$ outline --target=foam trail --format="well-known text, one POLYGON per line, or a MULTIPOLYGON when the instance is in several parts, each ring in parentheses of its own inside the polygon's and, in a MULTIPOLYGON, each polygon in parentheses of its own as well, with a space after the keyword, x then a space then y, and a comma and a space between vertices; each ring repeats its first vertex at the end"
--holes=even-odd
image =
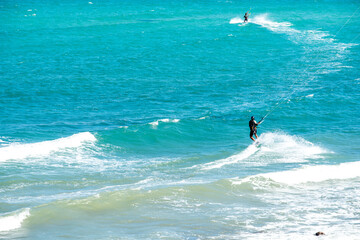
POLYGON ((297 30, 290 27, 293 25, 289 22, 277 22, 269 20, 267 14, 264 14, 256 16, 255 17, 249 20, 249 22, 259 25, 268 29, 275 32, 288 33, 299 33, 301 32, 297 30))
POLYGON ((23 159, 29 157, 49 155, 52 152, 58 151, 65 148, 74 148, 82 146, 85 142, 92 142, 96 141, 95 136, 89 132, 75 134, 69 137, 54 140, 28 144, 19 144, 15 143, 10 145, 6 147, 0 148, 0 162, 12 159, 23 159))
POLYGON ((205 164, 200 168, 203 170, 209 170, 223 167, 224 165, 233 164, 241 161, 249 157, 255 153, 259 150, 255 145, 255 143, 254 143, 248 147, 243 151, 240 153, 229 157, 224 159, 209 163, 205 164))
POLYGON ((299 137, 278 133, 269 133, 263 133, 259 138, 256 143, 254 143, 249 146, 243 151, 238 154, 214 162, 203 164, 201 167, 202 170, 209 170, 222 167, 226 165, 233 164, 243 161, 253 156, 256 156, 255 163, 265 165, 270 163, 285 162, 306 162, 308 158, 318 158, 322 156, 319 154, 327 153, 328 151, 309 142, 299 137))
POLYGON ((30 209, 28 208, 21 210, 6 214, 7 215, 1 215, 0 218, 0 232, 5 231, 7 231, 15 229, 20 228, 22 223, 26 218, 30 216, 30 209))
MULTIPOLYGON (((253 23, 269 29, 269 30, 276 31, 282 31, 289 32, 287 31, 294 32, 301 32, 290 28, 288 27, 292 26, 292 24, 288 22, 277 22, 269 20, 267 16, 269 15, 265 14, 262 14, 249 19, 248 22, 249 23, 253 23)), ((244 23, 244 19, 243 19, 239 17, 234 17, 236 18, 232 18, 229 23, 232 24, 237 24, 244 23)))
MULTIPOLYGON (((317 30, 298 30, 292 27, 294 25, 289 22, 279 22, 273 21, 269 19, 268 14, 261 14, 250 18, 248 22, 254 24, 261 26, 273 32, 284 34, 288 36, 289 40, 295 43, 303 43, 312 45, 311 50, 314 50, 314 44, 316 43, 320 44, 320 50, 325 51, 329 51, 334 50, 338 53, 342 53, 348 48, 355 45, 351 44, 335 43, 333 38, 329 38, 330 35, 326 32, 317 30)), ((242 23, 243 21, 238 16, 230 20, 230 24, 242 23)), ((339 57, 333 56, 336 60, 339 57)))
POLYGON ((263 181, 270 180, 280 183, 283 183, 289 185, 293 185, 305 183, 310 182, 321 182, 329 180, 339 180, 350 179, 360 177, 360 162, 352 162, 348 163, 342 163, 338 165, 326 165, 310 166, 306 166, 302 168, 292 170, 255 175, 255 176, 248 177, 239 181, 234 179, 232 182, 234 184, 239 184, 247 182, 256 182, 260 179, 263 179, 263 181))

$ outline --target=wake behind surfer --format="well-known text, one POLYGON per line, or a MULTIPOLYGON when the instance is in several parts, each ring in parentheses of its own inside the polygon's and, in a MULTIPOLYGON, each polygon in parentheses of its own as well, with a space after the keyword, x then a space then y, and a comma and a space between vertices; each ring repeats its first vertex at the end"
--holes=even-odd
POLYGON ((257 134, 257 126, 261 124, 261 119, 258 124, 255 120, 255 118, 256 117, 252 116, 250 121, 249 122, 250 133, 250 137, 254 142, 255 140, 253 136, 254 134, 257 140, 258 137, 257 134))
POLYGON ((246 12, 244 16, 244 22, 248 22, 249 12, 246 12))

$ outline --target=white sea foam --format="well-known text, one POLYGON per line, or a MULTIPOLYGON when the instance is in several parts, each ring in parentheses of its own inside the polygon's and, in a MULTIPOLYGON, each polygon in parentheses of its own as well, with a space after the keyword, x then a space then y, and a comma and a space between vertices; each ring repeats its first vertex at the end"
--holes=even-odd
POLYGON ((321 154, 329 152, 328 151, 307 141, 300 137, 287 135, 280 133, 273 133, 271 132, 262 134, 257 141, 257 143, 253 143, 241 152, 227 158, 208 163, 201 165, 201 169, 208 170, 222 167, 226 165, 242 162, 246 160, 251 157, 254 157, 253 161, 257 164, 264 165, 280 162, 306 162, 310 158, 322 158, 321 154))
POLYGON ((258 140, 260 148, 259 158, 270 158, 266 161, 272 160, 276 162, 306 162, 310 158, 322 158, 322 154, 331 152, 306 140, 300 137, 288 135, 286 134, 269 132, 262 134, 258 140))
POLYGON ((169 122, 176 123, 180 121, 180 119, 171 119, 173 120, 169 119, 162 119, 155 121, 148 124, 152 125, 152 127, 154 127, 158 126, 160 122, 168 123, 169 122))
POLYGON ((238 179, 232 179, 232 184, 241 184, 245 182, 258 182, 260 178, 262 181, 271 180, 279 183, 283 183, 289 185, 293 185, 311 182, 321 182, 329 180, 340 180, 356 178, 360 177, 360 162, 351 162, 349 163, 342 163, 338 165, 327 165, 305 166, 301 168, 285 171, 262 174, 257 175, 248 177, 240 180, 238 179))
MULTIPOLYGON (((340 43, 334 44, 334 39, 329 37, 329 33, 323 31, 317 30, 298 30, 294 28, 292 23, 288 22, 278 22, 270 20, 268 14, 262 14, 256 16, 252 18, 249 22, 256 24, 265 28, 273 32, 279 33, 287 35, 289 40, 295 43, 310 44, 313 46, 314 43, 318 43, 322 44, 322 50, 328 50, 335 49, 341 52, 350 46, 345 44, 340 43), (324 46, 323 43, 329 44, 324 46)), ((313 50, 313 48, 310 49, 313 50)))
POLYGON ((292 24, 289 22, 280 22, 272 21, 268 18, 268 14, 263 14, 253 17, 255 18, 249 19, 249 22, 259 25, 268 29, 272 31, 279 32, 294 32, 298 33, 301 32, 295 29, 291 28, 292 24))
MULTIPOLYGON (((294 28, 292 23, 288 22, 277 22, 270 19, 268 14, 261 14, 250 18, 248 22, 254 24, 258 25, 267 29, 273 32, 287 35, 289 40, 297 44, 299 43, 306 44, 311 44, 312 46, 311 51, 313 51, 313 44, 317 42, 320 43, 332 43, 326 46, 322 45, 322 47, 333 49, 335 48, 340 52, 345 50, 349 45, 340 44, 340 43, 334 45, 333 43, 334 39, 329 38, 329 34, 323 31, 315 30, 298 30, 294 28)), ((230 24, 236 23, 240 23, 240 19, 236 17, 230 20, 230 24)), ((328 49, 322 49, 325 50, 330 50, 328 49)))
POLYGON ((69 148, 74 148, 79 147, 88 142, 95 142, 96 140, 95 136, 89 132, 83 132, 67 137, 54 140, 35 143, 25 144, 14 143, 9 145, 10 146, 0 148, 0 162, 12 159, 22 159, 28 157, 42 156, 50 154, 52 152, 58 151, 62 149, 69 148))
POLYGON ((264 174, 263 176, 271 179, 277 182, 285 183, 290 185, 292 184, 296 184, 308 182, 319 182, 328 180, 333 179, 348 179, 358 177, 360 177, 360 162, 354 162, 352 163, 343 163, 339 165, 329 165, 311 166, 293 170, 281 172, 264 174))
MULTIPOLYGON (((289 22, 278 22, 272 21, 268 18, 268 14, 261 14, 263 15, 258 15, 248 20, 249 23, 253 23, 264 27, 269 29, 270 30, 277 32, 285 31, 286 32, 300 32, 296 30, 288 27, 292 26, 293 25, 289 22)), ((234 17, 236 18, 232 18, 229 23, 232 24, 237 24, 242 23, 245 21, 243 19, 239 17, 234 17)))
MULTIPOLYGON (((298 30, 294 28, 292 23, 288 22, 278 22, 271 20, 268 14, 260 14, 253 17, 249 19, 249 23, 255 24, 265 28, 273 32, 286 35, 288 39, 296 44, 301 44, 304 48, 310 54, 314 54, 314 52, 318 52, 325 56, 326 60, 319 58, 319 62, 318 69, 326 69, 326 71, 320 73, 327 73, 339 71, 342 66, 341 60, 346 50, 357 44, 349 44, 341 43, 337 42, 334 38, 331 38, 329 33, 319 30, 298 30)), ((237 17, 230 20, 230 24, 240 23, 242 19, 237 17)))
POLYGON ((234 155, 224 159, 218 160, 214 162, 207 163, 201 166, 201 169, 204 170, 209 170, 222 167, 225 165, 233 164, 241 161, 249 157, 255 153, 260 149, 256 147, 255 144, 252 144, 243 151, 238 154, 234 155))
POLYGON ((239 17, 234 17, 236 18, 232 18, 230 21, 230 24, 236 24, 244 22, 244 20, 243 19, 239 17))
POLYGON ((5 231, 9 231, 15 229, 20 228, 22 223, 26 218, 30 216, 30 210, 31 209, 27 208, 25 209, 24 209, 9 213, 2 215, 0 215, 0 232, 5 231))

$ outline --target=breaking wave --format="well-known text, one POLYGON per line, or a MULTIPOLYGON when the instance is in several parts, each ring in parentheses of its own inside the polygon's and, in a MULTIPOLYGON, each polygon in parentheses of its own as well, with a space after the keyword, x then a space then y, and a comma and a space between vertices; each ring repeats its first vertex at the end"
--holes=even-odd
POLYGON ((36 143, 23 144, 17 143, 13 143, 8 146, 0 148, 0 162, 1 162, 13 159, 23 159, 29 157, 45 156, 53 152, 60 151, 58 150, 69 148, 74 148, 79 147, 86 143, 95 142, 96 140, 95 136, 89 132, 83 132, 67 137, 49 141, 45 141, 36 143))
POLYGON ((21 225, 24 220, 30 216, 30 210, 31 209, 28 208, 24 209, 1 215, 0 216, 0 232, 13 230, 21 227, 21 225))

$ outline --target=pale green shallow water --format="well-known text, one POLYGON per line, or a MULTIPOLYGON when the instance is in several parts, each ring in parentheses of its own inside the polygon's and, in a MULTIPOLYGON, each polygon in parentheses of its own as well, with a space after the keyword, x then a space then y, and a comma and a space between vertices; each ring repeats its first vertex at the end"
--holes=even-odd
POLYGON ((359 115, 360 85, 360 3, 355 1, 201 1, 39 1, 0 1, 0 239, 292 239, 312 239, 315 232, 322 231, 328 234, 322 239, 356 239, 360 234, 360 164, 359 160, 360 130, 359 115), (271 112, 259 129, 259 145, 252 144, 249 138, 248 121, 253 114, 258 119, 271 112), (242 16, 250 7, 252 13, 249 24, 242 25, 242 16))

